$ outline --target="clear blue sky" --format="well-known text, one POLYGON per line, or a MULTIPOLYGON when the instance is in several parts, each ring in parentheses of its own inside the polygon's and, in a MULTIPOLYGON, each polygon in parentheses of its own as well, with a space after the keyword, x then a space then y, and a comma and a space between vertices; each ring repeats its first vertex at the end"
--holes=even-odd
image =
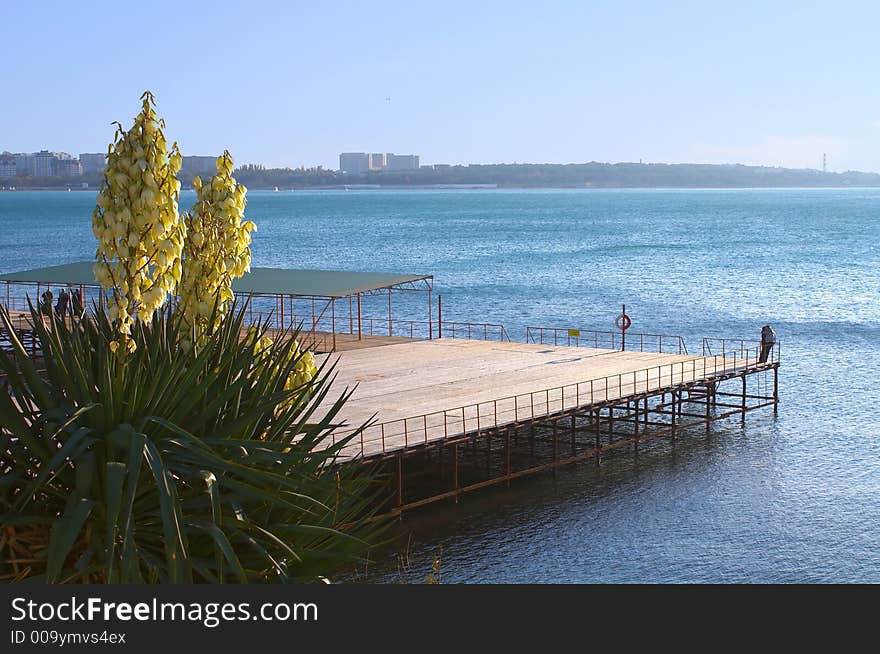
POLYGON ((228 147, 238 163, 258 162, 270 165, 322 165, 335 168, 339 151, 381 151, 421 154, 423 163, 635 161, 753 163, 820 168, 822 152, 828 152, 830 170, 880 170, 879 2, 627 2, 623 1, 433 2, 112 2, 29 2, 9 0, 3 5, 0 35, 6 62, 0 87, 0 150, 103 151, 112 135, 111 120, 129 122, 138 109, 138 96, 147 87, 156 94, 169 138, 179 141, 184 154, 215 154, 228 147))

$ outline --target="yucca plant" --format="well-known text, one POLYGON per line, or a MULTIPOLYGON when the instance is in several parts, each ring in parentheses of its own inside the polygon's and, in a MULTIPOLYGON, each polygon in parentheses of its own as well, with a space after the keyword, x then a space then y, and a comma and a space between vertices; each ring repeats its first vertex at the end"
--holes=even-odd
POLYGON ((289 381, 305 355, 295 348, 296 333, 266 342, 266 324, 246 330, 243 307, 237 308, 198 347, 184 353, 179 347, 186 326, 167 308, 133 326, 131 336, 137 347, 125 358, 111 351, 115 328, 101 310, 72 323, 31 312, 36 337, 42 345, 44 364, 40 371, 14 335, 8 312, 0 307, 0 322, 12 336, 12 353, 0 353, 0 371, 6 375, 8 391, 0 393, 0 578, 33 578, 50 582, 281 582, 314 580, 362 557, 382 525, 370 520, 378 486, 364 467, 333 465, 349 438, 330 443, 347 390, 320 416, 315 411, 329 393, 334 369, 326 362, 306 384, 290 388, 289 381))

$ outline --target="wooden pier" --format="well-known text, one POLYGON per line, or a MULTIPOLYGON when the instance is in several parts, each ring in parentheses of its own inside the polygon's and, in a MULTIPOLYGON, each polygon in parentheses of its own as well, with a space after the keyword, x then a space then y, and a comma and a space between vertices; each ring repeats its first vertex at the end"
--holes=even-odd
MULTIPOLYGON (((370 333, 299 332, 302 345, 317 351, 319 360, 336 359, 336 388, 355 388, 339 415, 342 426, 332 433, 333 442, 347 437, 337 464, 381 466, 390 482, 388 512, 398 513, 440 500, 458 498, 461 494, 588 459, 600 464, 606 453, 628 447, 637 451, 641 443, 661 437, 674 439, 681 430, 699 425, 709 429, 712 422, 765 407, 778 408, 779 344, 774 347, 768 361, 761 361, 759 342, 734 339, 703 339, 701 354, 689 354, 681 337, 640 334, 629 335, 630 350, 613 333, 541 327, 526 330, 526 343, 513 342, 500 324, 442 323, 438 319, 436 332, 463 337, 427 338, 370 333)), ((30 315, 16 312, 12 319, 18 337, 37 360, 41 351, 33 335, 30 315)))
MULTIPOLYGON (((237 283, 236 293, 249 296, 249 322, 265 324, 275 335, 300 327, 299 342, 323 357, 338 357, 336 388, 356 388, 339 415, 343 423, 330 438, 347 438, 338 458, 338 465, 376 464, 384 467, 393 485, 389 511, 398 512, 481 488, 591 458, 598 464, 606 453, 664 436, 674 439, 681 430, 739 414, 778 404, 779 344, 771 349, 769 360, 761 360, 761 342, 732 339, 703 339, 700 355, 690 354, 680 336, 626 333, 630 322, 623 305, 617 332, 555 327, 526 327, 524 344, 513 342, 503 324, 444 321, 440 296, 434 314, 432 275, 255 268, 237 283), (427 300, 426 319, 403 319, 392 312, 392 297, 400 293, 422 293, 427 300), (364 316, 362 304, 370 299, 388 307, 386 315, 364 316)), ((89 292, 102 301, 90 261, 0 275, 7 309, 20 311, 46 287, 78 287, 85 302, 89 292)), ((35 359, 41 355, 27 314, 18 314, 13 327, 35 359)), ((0 333, 0 348, 9 346, 0 333)))
MULTIPOLYGON (((342 451, 341 462, 359 461, 382 464, 392 480, 394 499, 389 509, 398 512, 495 484, 591 458, 600 463, 605 452, 624 447, 638 448, 639 443, 698 425, 708 426, 715 420, 778 404, 778 353, 765 363, 759 360, 759 347, 747 341, 704 341, 701 355, 455 339, 432 339, 327 355, 338 357, 336 385, 356 388, 340 415, 350 427, 372 422, 365 430, 347 430, 354 436, 342 451), (766 391, 758 393, 762 374, 766 391), (753 379, 751 392, 747 380, 753 379)), ((346 435, 344 428, 334 438, 346 435)))

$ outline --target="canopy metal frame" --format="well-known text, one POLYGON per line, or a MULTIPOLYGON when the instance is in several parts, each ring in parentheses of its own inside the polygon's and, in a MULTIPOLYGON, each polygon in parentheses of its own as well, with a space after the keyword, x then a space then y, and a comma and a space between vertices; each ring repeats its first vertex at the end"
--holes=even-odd
MULTIPOLYGON (((314 343, 319 332, 329 332, 333 350, 336 350, 336 335, 344 333, 357 336, 357 340, 362 340, 366 332, 362 310, 362 298, 387 295, 387 317, 369 318, 369 334, 374 335, 374 322, 387 323, 387 336, 394 336, 393 298, 395 294, 425 293, 427 300, 427 321, 404 320, 410 327, 411 334, 416 323, 421 328, 427 325, 427 338, 433 338, 433 275, 398 275, 382 273, 361 273, 345 271, 298 271, 282 269, 257 269, 282 277, 287 273, 306 273, 310 279, 321 279, 321 273, 338 278, 343 273, 351 278, 353 290, 344 287, 337 293, 324 294, 295 292, 262 292, 258 290, 236 291, 237 296, 250 298, 251 322, 254 315, 253 300, 257 298, 272 298, 274 309, 266 318, 270 327, 283 330, 297 328, 311 333, 314 343), (337 314, 337 303, 348 299, 348 316, 337 314), (296 312, 297 303, 311 305, 306 312, 296 312), (383 278, 393 280, 390 284, 380 283, 383 278), (323 328, 329 320, 329 330, 323 328), (348 329, 339 329, 347 324, 348 329)), ((86 273, 84 262, 68 265, 0 275, 0 283, 5 284, 5 302, 9 309, 27 310, 28 288, 36 288, 36 296, 30 299, 36 304, 45 288, 79 288, 85 307, 96 298, 100 307, 105 301, 104 293, 91 274, 91 263, 86 273), (24 287, 24 297, 12 291, 17 287, 24 287)), ((262 313, 257 312, 258 321, 263 319, 262 313)))

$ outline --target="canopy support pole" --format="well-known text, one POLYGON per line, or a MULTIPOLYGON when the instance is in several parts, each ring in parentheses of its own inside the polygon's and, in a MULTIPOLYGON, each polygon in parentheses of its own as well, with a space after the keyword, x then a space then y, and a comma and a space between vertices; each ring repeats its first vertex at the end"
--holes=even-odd
POLYGON ((429 287, 428 292, 428 320, 429 336, 429 340, 433 339, 432 306, 432 291, 429 287))
POLYGON ((333 351, 336 352, 336 342, 335 319, 335 297, 331 301, 331 319, 332 343, 333 351))

